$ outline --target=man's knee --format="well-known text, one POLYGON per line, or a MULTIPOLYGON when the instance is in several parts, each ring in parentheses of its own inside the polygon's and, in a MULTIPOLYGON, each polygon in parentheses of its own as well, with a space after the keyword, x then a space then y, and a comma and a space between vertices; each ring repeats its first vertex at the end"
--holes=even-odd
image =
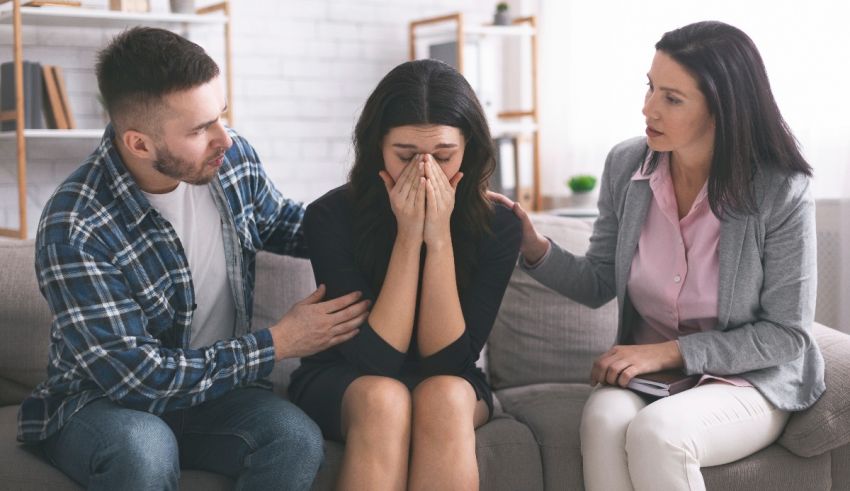
POLYGON ((322 433, 318 425, 301 410, 288 401, 281 399, 266 411, 268 416, 261 432, 263 436, 259 442, 262 446, 278 448, 277 454, 283 459, 295 455, 306 465, 318 467, 323 459, 324 454, 322 433))
POLYGON ((155 415, 140 412, 136 417, 128 418, 120 432, 114 433, 97 454, 93 466, 93 473, 106 472, 115 473, 125 476, 126 480, 151 483, 162 483, 163 490, 175 486, 180 474, 178 443, 175 436, 165 422, 155 415))
POLYGON ((138 473, 148 475, 159 475, 165 473, 171 473, 179 475, 180 469, 179 451, 176 438, 167 424, 158 417, 151 414, 146 413, 144 417, 128 419, 124 427, 124 431, 116 435, 115 439, 106 450, 109 454, 110 459, 117 463, 120 462, 129 467, 134 467, 138 473))

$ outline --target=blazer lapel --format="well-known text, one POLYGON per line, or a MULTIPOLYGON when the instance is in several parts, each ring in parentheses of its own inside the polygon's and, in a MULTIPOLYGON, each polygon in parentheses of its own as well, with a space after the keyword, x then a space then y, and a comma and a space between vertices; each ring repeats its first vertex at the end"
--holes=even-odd
POLYGON ((721 220, 720 236, 718 245, 719 263, 718 308, 718 325, 721 330, 725 330, 729 322, 734 291, 744 240, 750 216, 736 217, 727 216, 721 220))

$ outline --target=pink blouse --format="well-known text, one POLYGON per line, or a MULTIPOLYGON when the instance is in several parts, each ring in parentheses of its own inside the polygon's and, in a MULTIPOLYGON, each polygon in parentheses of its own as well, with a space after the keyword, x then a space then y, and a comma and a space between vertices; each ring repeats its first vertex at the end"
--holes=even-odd
MULTIPOLYGON (((677 339, 682 335, 714 329, 717 322, 719 271, 718 245, 720 233, 720 221, 711 211, 707 197, 707 182, 703 186, 686 216, 680 220, 669 164, 669 154, 663 153, 653 174, 644 175, 639 168, 631 180, 648 180, 653 196, 632 263, 627 286, 629 298, 641 317, 634 333, 634 343, 639 344, 658 343, 677 339)), ((706 375, 700 380, 701 385, 709 378, 743 386, 751 386, 745 380, 735 377, 722 378, 706 375)))

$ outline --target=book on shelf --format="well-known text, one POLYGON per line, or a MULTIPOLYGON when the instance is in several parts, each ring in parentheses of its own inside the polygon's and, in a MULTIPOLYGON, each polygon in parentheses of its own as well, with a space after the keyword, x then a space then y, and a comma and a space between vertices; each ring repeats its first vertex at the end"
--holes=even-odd
MULTIPOLYGON (((43 65, 33 62, 23 61, 24 129, 74 129, 76 125, 71 111, 70 102, 61 66, 43 65)), ((0 131, 16 131, 16 101, 14 67, 13 61, 0 64, 0 131)))
POLYGON ((71 109, 69 96, 68 95, 63 72, 61 66, 52 66, 54 82, 55 82, 58 93, 61 108, 64 114, 66 124, 68 129, 76 129, 76 124, 71 109))
POLYGON ((64 78, 60 68, 50 65, 43 65, 43 85, 44 95, 46 102, 44 106, 47 126, 52 129, 70 129, 74 128, 73 118, 70 112, 70 106, 68 103, 68 96, 65 87, 64 78))
POLYGON ((693 387, 699 382, 701 375, 686 375, 682 370, 676 369, 642 374, 631 379, 627 387, 637 392, 658 397, 666 397, 684 391, 693 387))
MULTIPOLYGON (((24 120, 24 127, 31 129, 40 129, 45 127, 43 112, 44 108, 41 87, 43 82, 42 77, 42 68, 40 64, 23 60, 22 66, 23 70, 24 120)), ((0 112, 4 113, 0 127, 1 131, 14 131, 16 127, 16 116, 15 111, 16 103, 14 62, 5 62, 0 67, 0 112)))

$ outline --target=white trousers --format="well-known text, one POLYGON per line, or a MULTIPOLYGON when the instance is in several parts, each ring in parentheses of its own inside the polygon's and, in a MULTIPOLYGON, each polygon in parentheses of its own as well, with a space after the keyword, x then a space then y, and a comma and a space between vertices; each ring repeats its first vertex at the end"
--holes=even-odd
POLYGON ((580 431, 585 489, 589 491, 650 490, 654 491, 705 490, 705 485, 699 468, 724 464, 743 458, 769 445, 777 439, 785 426, 789 413, 777 409, 753 387, 740 387, 719 383, 710 383, 648 404, 630 390, 610 386, 598 387, 593 391, 584 408, 580 431))

